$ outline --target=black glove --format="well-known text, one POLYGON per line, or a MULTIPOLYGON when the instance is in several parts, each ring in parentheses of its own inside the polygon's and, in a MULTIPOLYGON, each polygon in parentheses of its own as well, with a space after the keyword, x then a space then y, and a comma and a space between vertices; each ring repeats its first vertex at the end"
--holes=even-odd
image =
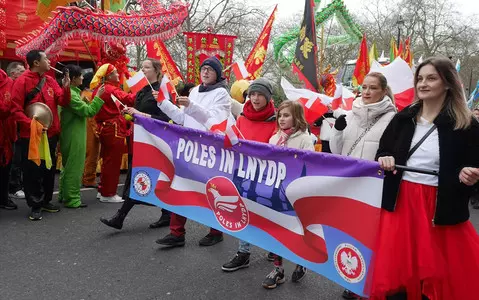
POLYGON ((346 116, 345 113, 337 118, 335 122, 334 127, 336 130, 341 131, 345 129, 347 125, 346 118, 345 120, 346 116))

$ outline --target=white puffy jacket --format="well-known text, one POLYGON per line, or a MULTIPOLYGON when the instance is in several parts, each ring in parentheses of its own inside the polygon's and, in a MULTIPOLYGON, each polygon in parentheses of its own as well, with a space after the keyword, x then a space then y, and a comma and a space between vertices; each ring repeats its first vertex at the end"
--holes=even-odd
POLYGON ((397 111, 396 108, 389 97, 386 95, 382 101, 372 104, 364 104, 361 98, 356 99, 353 103, 352 110, 346 113, 346 119, 347 127, 342 131, 338 131, 333 126, 333 129, 330 141, 330 146, 332 153, 336 154, 347 155, 354 143, 367 127, 371 123, 378 117, 380 118, 369 131, 359 142, 350 155, 351 157, 360 158, 368 160, 374 160, 379 145, 379 141, 385 129, 397 111))

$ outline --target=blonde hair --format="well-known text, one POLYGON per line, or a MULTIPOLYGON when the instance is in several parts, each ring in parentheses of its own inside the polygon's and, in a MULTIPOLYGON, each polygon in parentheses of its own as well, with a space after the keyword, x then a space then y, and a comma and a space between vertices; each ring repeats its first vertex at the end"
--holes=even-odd
POLYGON ((381 73, 377 72, 372 72, 368 74, 367 73, 366 77, 373 77, 377 79, 378 79, 381 89, 386 91, 386 95, 390 98, 393 104, 395 104, 395 101, 394 96, 385 76, 381 73))
POLYGON ((294 132, 301 131, 305 132, 308 128, 308 124, 305 118, 304 111, 303 107, 302 106, 299 102, 290 100, 284 100, 280 105, 277 110, 276 117, 276 124, 279 131, 280 126, 279 125, 279 115, 281 111, 282 110, 286 108, 290 108, 293 120, 293 124, 292 129, 293 127, 294 132))
MULTIPOLYGON (((455 66, 449 58, 432 57, 425 60, 417 67, 414 79, 414 87, 417 88, 418 78, 421 68, 427 65, 432 65, 438 73, 444 84, 447 88, 445 101, 443 107, 445 109, 449 116, 453 118, 455 122, 454 130, 463 129, 470 127, 472 119, 472 112, 468 109, 460 79, 455 66)), ((422 103, 421 99, 416 98, 415 103, 422 103)))

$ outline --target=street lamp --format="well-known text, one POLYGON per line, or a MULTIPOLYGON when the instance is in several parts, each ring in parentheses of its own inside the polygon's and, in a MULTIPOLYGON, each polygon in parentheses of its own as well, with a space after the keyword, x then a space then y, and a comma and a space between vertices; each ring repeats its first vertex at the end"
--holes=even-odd
POLYGON ((398 27, 398 35, 397 39, 398 45, 400 44, 401 30, 401 26, 405 23, 401 15, 399 15, 399 17, 396 23, 396 24, 398 27))

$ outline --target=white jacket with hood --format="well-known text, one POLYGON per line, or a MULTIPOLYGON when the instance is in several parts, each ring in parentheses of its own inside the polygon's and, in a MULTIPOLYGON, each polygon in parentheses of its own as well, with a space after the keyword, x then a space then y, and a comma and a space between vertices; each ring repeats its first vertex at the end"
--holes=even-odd
POLYGON ((347 155, 350 151, 354 143, 370 124, 377 118, 379 118, 371 129, 366 133, 353 150, 349 156, 369 160, 374 160, 379 145, 379 141, 383 133, 390 121, 397 112, 396 108, 389 97, 385 96, 380 102, 365 105, 361 98, 356 99, 353 104, 352 110, 346 113, 346 119, 347 127, 342 131, 338 131, 333 126, 333 129, 330 141, 330 146, 332 153, 336 154, 347 155))

